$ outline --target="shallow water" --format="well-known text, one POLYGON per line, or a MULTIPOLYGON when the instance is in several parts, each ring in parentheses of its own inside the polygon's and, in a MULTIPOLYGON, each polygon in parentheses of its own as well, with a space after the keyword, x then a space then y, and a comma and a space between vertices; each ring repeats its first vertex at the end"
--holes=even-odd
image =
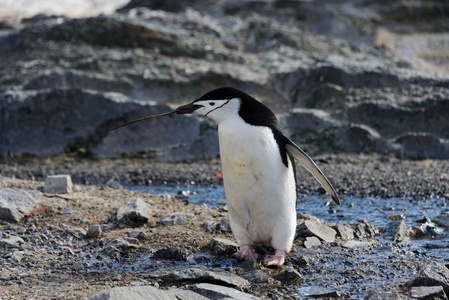
MULTIPOLYGON (((384 229, 390 224, 392 219, 399 219, 403 218, 409 227, 422 228, 426 233, 425 237, 410 240, 408 245, 413 249, 424 251, 430 256, 443 259, 449 257, 449 242, 448 229, 438 225, 432 226, 422 220, 426 217, 432 220, 445 220, 445 224, 449 224, 449 206, 446 200, 432 198, 428 199, 398 198, 386 199, 370 197, 362 198, 343 196, 341 206, 335 205, 327 195, 300 195, 298 200, 297 211, 303 213, 308 213, 329 223, 341 223, 350 224, 362 219, 366 219, 380 229, 384 229)), ((195 204, 213 206, 222 206, 226 205, 223 186, 211 187, 192 186, 187 187, 155 186, 138 186, 130 187, 128 189, 155 194, 168 194, 195 204)))

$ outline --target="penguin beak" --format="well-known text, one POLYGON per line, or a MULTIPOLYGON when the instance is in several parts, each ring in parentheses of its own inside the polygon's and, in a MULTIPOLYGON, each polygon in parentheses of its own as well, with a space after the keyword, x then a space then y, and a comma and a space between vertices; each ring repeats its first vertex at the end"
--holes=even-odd
POLYGON ((191 104, 188 104, 178 107, 175 112, 178 114, 190 114, 194 112, 196 110, 204 106, 196 104, 192 103, 189 103, 191 104))

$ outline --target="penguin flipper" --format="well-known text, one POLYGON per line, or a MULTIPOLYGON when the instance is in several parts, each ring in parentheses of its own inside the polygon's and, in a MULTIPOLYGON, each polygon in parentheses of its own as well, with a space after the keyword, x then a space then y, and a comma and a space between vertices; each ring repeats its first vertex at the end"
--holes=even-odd
POLYGON ((331 196, 333 200, 334 200, 336 204, 340 205, 340 200, 335 190, 332 185, 323 173, 316 164, 306 153, 290 140, 287 138, 286 147, 287 152, 291 155, 311 173, 315 178, 331 196))

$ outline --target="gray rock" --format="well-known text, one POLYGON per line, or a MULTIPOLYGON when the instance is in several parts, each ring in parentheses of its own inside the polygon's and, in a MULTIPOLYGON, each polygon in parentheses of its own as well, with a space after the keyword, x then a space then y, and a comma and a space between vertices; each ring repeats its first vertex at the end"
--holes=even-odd
POLYGON ((312 236, 313 237, 306 237, 305 241, 304 242, 304 246, 309 249, 312 248, 319 247, 321 244, 320 240, 316 237, 312 236))
POLYGON ((209 299, 201 295, 190 290, 174 289, 169 289, 167 292, 172 294, 176 296, 177 300, 207 300, 209 299))
POLYGON ((149 209, 149 205, 140 198, 135 198, 128 201, 119 208, 117 212, 117 219, 120 223, 134 227, 140 226, 148 222, 150 218, 149 209))
POLYGON ((354 230, 351 228, 347 226, 343 225, 337 225, 333 227, 336 230, 338 235, 343 239, 341 240, 352 240, 354 237, 354 230))
POLYGON ((193 217, 193 213, 179 212, 169 214, 162 222, 163 224, 168 226, 177 225, 185 225, 190 218, 193 217))
POLYGON ((366 298, 366 300, 390 300, 403 299, 397 292, 396 294, 384 292, 371 291, 373 292, 369 292, 366 298))
POLYGON ((201 226, 206 232, 211 232, 215 230, 217 226, 217 224, 216 223, 212 221, 207 220, 203 222, 201 226))
POLYGON ((297 217, 298 223, 301 223, 301 221, 310 220, 311 220, 318 223, 322 223, 324 222, 320 219, 314 216, 307 213, 297 213, 297 217))
POLYGON ((289 136, 294 136, 298 134, 304 134, 310 132, 318 133, 324 130, 331 128, 337 127, 340 123, 340 122, 330 117, 329 113, 322 110, 314 109, 299 108, 295 108, 292 112, 280 118, 280 121, 284 128, 287 128, 286 134, 289 136))
POLYGON ((83 238, 85 237, 87 233, 86 230, 80 227, 70 227, 66 229, 66 232, 77 238, 83 238))
POLYGON ((288 284, 299 284, 302 280, 302 275, 296 270, 292 267, 291 266, 287 266, 284 271, 283 271, 274 277, 276 279, 283 283, 288 284))
POLYGON ((145 116, 170 111, 170 107, 164 105, 146 104, 116 93, 100 93, 90 90, 70 89, 65 88, 26 92, 17 91, 6 94, 0 94, 1 109, 8 112, 4 117, 4 124, 1 135, 2 143, 0 154, 12 153, 17 155, 30 154, 41 156, 68 153, 74 153, 85 156, 108 157, 116 157, 123 153, 147 152, 157 160, 182 161, 190 159, 201 159, 214 158, 218 156, 218 140, 215 129, 204 129, 210 122, 195 117, 179 115, 175 116, 177 122, 171 117, 162 118, 148 126, 145 122, 139 123, 110 132, 110 128, 145 116), (177 151, 176 156, 170 157, 170 151, 180 148, 192 150, 190 151, 177 151), (167 153, 162 155, 161 151, 167 153), (27 113, 32 110, 32 114, 27 113))
POLYGON ((163 280, 167 282, 181 282, 185 281, 206 282, 211 282, 221 283, 221 284, 238 288, 244 288, 249 287, 249 282, 245 279, 230 272, 219 270, 211 270, 204 267, 204 266, 199 265, 197 266, 184 266, 161 269, 152 272, 148 275, 149 277, 163 280))
POLYGON ((365 248, 374 245, 374 242, 366 241, 359 241, 349 240, 342 244, 342 247, 352 249, 361 248, 365 248))
POLYGON ((262 267, 262 260, 261 262, 262 257, 259 253, 257 258, 250 258, 245 260, 240 263, 241 268, 242 268, 246 271, 251 271, 260 270, 262 267))
POLYGON ((18 248, 22 246, 25 242, 21 237, 15 236, 11 236, 4 238, 0 239, 0 247, 13 248, 18 248))
POLYGON ((26 251, 14 251, 13 253, 12 251, 10 258, 9 256, 8 261, 12 262, 13 263, 22 263, 24 256, 25 255, 30 253, 26 251))
POLYGON ((122 254, 126 254, 130 252, 135 252, 139 247, 138 245, 131 243, 128 241, 124 239, 118 238, 120 239, 115 239, 111 241, 103 247, 102 251, 104 251, 106 255, 117 257, 121 256, 122 254))
POLYGON ((136 287, 117 287, 98 293, 87 298, 84 300, 147 300, 151 299, 166 300, 176 300, 178 299, 174 294, 164 291, 158 289, 154 287, 148 286, 138 286, 136 287))
POLYGON ((218 237, 214 237, 216 238, 213 238, 209 245, 209 248, 212 254, 217 255, 226 256, 230 256, 236 252, 237 252, 239 248, 238 244, 232 241, 222 238, 218 237))
POLYGON ((80 212, 76 210, 70 209, 65 209, 57 213, 64 216, 75 216, 80 214, 80 212))
POLYGON ((336 231, 330 227, 328 226, 313 220, 306 220, 298 225, 297 228, 297 236, 307 237, 310 236, 315 236, 326 242, 333 242, 335 241, 336 231))
POLYGON ((23 215, 28 213, 37 207, 36 199, 29 193, 25 191, 12 188, 2 188, 0 191, 0 220, 16 223, 22 219, 23 215))
POLYGON ((318 286, 308 286, 306 290, 307 291, 302 291, 302 293, 300 293, 302 297, 321 298, 340 298, 340 294, 339 292, 329 288, 318 286))
POLYGON ((109 188, 119 189, 123 189, 123 188, 119 182, 113 179, 111 179, 106 182, 106 186, 111 187, 109 188))
POLYGON ((354 229, 354 233, 356 237, 360 239, 367 238, 372 238, 379 234, 379 231, 372 223, 365 219, 363 219, 352 225, 354 229))
POLYGON ((334 147, 345 151, 356 152, 372 148, 375 141, 380 138, 380 134, 368 127, 364 125, 357 125, 353 124, 348 127, 344 127, 336 131, 334 135, 333 142, 334 147))
POLYGON ((220 285, 205 283, 200 283, 193 286, 193 290, 199 294, 204 296, 209 299, 214 300, 225 299, 248 300, 255 300, 260 299, 250 294, 242 292, 238 290, 220 285))
POLYGON ((412 232, 410 228, 406 225, 405 220, 401 219, 403 220, 391 221, 389 224, 385 232, 385 237, 394 241, 402 242, 408 238, 412 232))
POLYGON ((430 133, 408 133, 395 139, 394 141, 402 147, 402 154, 407 157, 415 159, 423 159, 427 158, 440 159, 449 159, 449 139, 442 139, 430 133))
POLYGON ((241 276, 247 280, 252 283, 268 283, 272 284, 276 281, 274 279, 262 271, 258 270, 257 270, 242 274, 241 276))
POLYGON ((420 287, 412 287, 410 291, 412 297, 416 299, 425 299, 448 299, 444 291, 442 286, 430 286, 432 287, 427 286, 424 286, 420 287))
MULTIPOLYGON (((351 106, 347 109, 347 115, 348 119, 354 122, 365 124, 372 127, 381 134, 388 138, 393 138, 408 132, 413 134, 428 133, 432 134, 444 139, 448 139, 449 135, 447 129, 446 115, 449 107, 446 101, 441 101, 435 100, 424 102, 413 102, 409 100, 403 105, 399 105, 391 101, 368 101, 351 106)), ((435 98, 431 91, 429 95, 425 94, 424 97, 435 98)), ((415 99, 421 98, 421 95, 417 95, 415 99)), ((428 89, 428 93, 432 90, 428 89)))
POLYGON ((218 224, 217 230, 224 232, 232 232, 232 231, 229 220, 228 218, 223 218, 219 221, 221 222, 218 224))
POLYGON ((187 261, 189 255, 187 251, 188 250, 173 247, 171 248, 161 249, 156 251, 154 254, 154 258, 159 259, 163 259, 179 261, 187 261))
POLYGON ((128 232, 128 235, 133 238, 135 238, 139 240, 144 240, 148 238, 148 236, 145 232, 141 231, 130 231, 132 232, 128 232))
POLYGON ((67 193, 71 193, 73 188, 72 180, 71 179, 70 175, 51 175, 53 176, 48 176, 45 180, 44 189, 44 193, 61 194, 67 193))
POLYGON ((443 263, 435 262, 431 262, 420 267, 417 274, 407 282, 407 286, 410 290, 412 287, 431 286, 442 286, 446 294, 449 294, 449 269, 443 263))
POLYGON ((91 225, 88 229, 86 233, 86 237, 89 238, 99 238, 102 234, 102 230, 101 225, 91 225))

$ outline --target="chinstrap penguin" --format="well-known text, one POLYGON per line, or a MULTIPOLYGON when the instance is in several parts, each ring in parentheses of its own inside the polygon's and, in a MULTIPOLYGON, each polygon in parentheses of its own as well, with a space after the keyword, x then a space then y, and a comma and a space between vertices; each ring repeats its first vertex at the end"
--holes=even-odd
POLYGON ((277 118, 269 108, 249 95, 239 90, 227 86, 210 91, 189 104, 178 107, 175 112, 179 114, 198 114, 211 118, 218 123, 219 144, 223 175, 225 193, 229 214, 229 219, 232 231, 241 248, 233 255, 240 259, 257 258, 257 254, 253 248, 253 244, 265 244, 270 245, 276 250, 275 254, 263 260, 265 265, 282 265, 285 260, 285 254, 291 250, 296 230, 296 207, 297 193, 293 158, 303 165, 319 182, 330 195, 336 203, 341 204, 338 196, 331 184, 311 158, 288 138, 283 135, 277 118))

